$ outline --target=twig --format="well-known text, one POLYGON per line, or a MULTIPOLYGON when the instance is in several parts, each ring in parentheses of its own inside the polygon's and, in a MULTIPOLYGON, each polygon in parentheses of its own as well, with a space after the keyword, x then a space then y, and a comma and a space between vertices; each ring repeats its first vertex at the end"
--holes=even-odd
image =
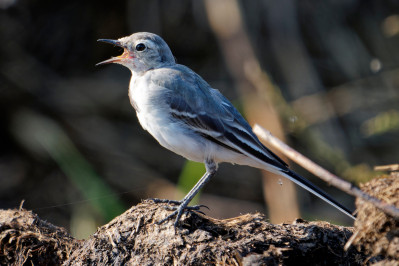
POLYGON ((282 142, 277 138, 273 136, 270 132, 260 126, 256 124, 253 129, 256 134, 269 144, 283 153, 283 154, 326 182, 344 191, 349 194, 362 199, 371 203, 384 212, 398 220, 399 220, 399 209, 380 200, 365 193, 357 187, 350 183, 329 172, 312 161, 282 142))
POLYGON ((392 172, 399 171, 399 164, 393 164, 389 165, 375 166, 374 169, 376 171, 387 171, 392 172))

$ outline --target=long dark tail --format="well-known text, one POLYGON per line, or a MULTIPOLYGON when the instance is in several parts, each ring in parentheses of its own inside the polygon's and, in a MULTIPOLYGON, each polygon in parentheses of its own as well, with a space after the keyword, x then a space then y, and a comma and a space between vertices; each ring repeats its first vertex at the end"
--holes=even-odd
POLYGON ((354 215, 352 215, 352 212, 342 205, 335 200, 325 192, 306 179, 297 174, 289 169, 285 169, 280 171, 281 174, 295 183, 323 200, 336 208, 348 216, 355 220, 356 219, 354 215))

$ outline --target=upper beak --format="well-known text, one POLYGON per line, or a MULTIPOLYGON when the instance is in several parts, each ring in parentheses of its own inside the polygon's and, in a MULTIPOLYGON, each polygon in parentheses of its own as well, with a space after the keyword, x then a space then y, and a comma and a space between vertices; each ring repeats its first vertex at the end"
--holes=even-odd
POLYGON ((121 43, 117 40, 107 39, 99 39, 96 41, 103 42, 113 44, 113 45, 122 47, 121 43))
POLYGON ((113 45, 118 46, 124 48, 124 53, 120 56, 116 57, 112 57, 109 59, 96 64, 96 66, 102 65, 105 64, 117 62, 122 60, 128 53, 128 52, 124 46, 119 42, 121 41, 109 39, 100 39, 96 41, 103 42, 113 44, 113 45))

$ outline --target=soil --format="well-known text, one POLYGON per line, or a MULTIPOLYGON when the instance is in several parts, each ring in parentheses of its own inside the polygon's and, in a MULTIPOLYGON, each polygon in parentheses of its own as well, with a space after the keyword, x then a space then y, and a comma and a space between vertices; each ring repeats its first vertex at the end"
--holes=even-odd
MULTIPOLYGON (((290 224, 270 224, 262 213, 249 214, 226 220, 217 220, 196 212, 189 212, 183 215, 178 227, 174 228, 172 220, 160 224, 156 224, 170 213, 165 204, 155 204, 150 199, 131 208, 107 224, 99 228, 96 233, 86 240, 76 240, 63 229, 40 219, 36 214, 26 210, 0 210, 0 265, 109 265, 267 265, 362 265, 366 264, 385 265, 398 265, 398 222, 358 199, 357 206, 358 217, 354 228, 334 225, 326 222, 309 222, 299 219, 290 224)), ((399 201, 397 175, 393 174, 372 181, 362 186, 363 190, 397 206, 399 201)))

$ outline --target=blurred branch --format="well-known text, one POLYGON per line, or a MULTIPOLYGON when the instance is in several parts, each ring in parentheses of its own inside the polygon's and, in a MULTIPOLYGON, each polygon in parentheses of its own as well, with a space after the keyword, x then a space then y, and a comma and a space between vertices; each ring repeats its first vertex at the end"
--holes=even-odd
MULTIPOLYGON (((251 43, 249 33, 246 29, 245 17, 242 16, 242 11, 239 1, 223 0, 209 0, 204 2, 207 13, 210 26, 214 33, 221 47, 225 62, 233 78, 238 89, 241 94, 247 119, 265 125, 281 138, 284 138, 284 129, 280 120, 280 116, 276 110, 274 101, 275 97, 271 96, 275 90, 273 85, 269 78, 262 70, 258 59, 251 43)), ((294 219, 299 216, 299 207, 296 198, 296 193, 294 185, 290 182, 287 182, 283 189, 285 193, 281 193, 281 187, 279 183, 280 176, 271 173, 266 171, 262 171, 264 196, 268 206, 269 216, 272 222, 278 223, 294 219)))
POLYGON ((300 165, 329 184, 330 184, 353 196, 361 198, 366 201, 368 201, 387 214, 399 220, 399 209, 365 193, 357 187, 350 183, 329 172, 301 154, 290 147, 273 136, 270 132, 258 125, 254 125, 254 132, 258 135, 265 141, 272 146, 281 152, 286 156, 300 165))
POLYGON ((374 169, 376 171, 388 171, 392 172, 399 171, 399 164, 393 164, 389 165, 375 166, 374 169))
POLYGON ((361 128, 362 133, 366 136, 381 135, 388 132, 391 132, 399 130, 399 111, 391 109, 385 112, 382 112, 371 118, 367 120, 362 123, 361 128))

